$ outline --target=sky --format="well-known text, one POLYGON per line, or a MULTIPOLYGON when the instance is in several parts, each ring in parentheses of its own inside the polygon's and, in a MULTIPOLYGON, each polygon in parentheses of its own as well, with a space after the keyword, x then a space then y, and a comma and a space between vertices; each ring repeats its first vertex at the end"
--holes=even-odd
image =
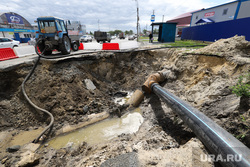
POLYGON ((159 0, 88 0, 0 0, 0 13, 9 12, 14 12, 22 16, 32 24, 34 24, 34 20, 41 16, 54 16, 62 18, 66 20, 74 20, 79 21, 86 26, 87 32, 99 30, 99 27, 101 31, 112 31, 117 29, 122 31, 129 30, 136 32, 137 12, 137 3, 139 10, 139 22, 141 30, 146 29, 151 30, 150 23, 151 16, 154 10, 155 18, 155 22, 160 22, 169 20, 184 13, 205 8, 211 7, 233 1, 231 0, 159 0))

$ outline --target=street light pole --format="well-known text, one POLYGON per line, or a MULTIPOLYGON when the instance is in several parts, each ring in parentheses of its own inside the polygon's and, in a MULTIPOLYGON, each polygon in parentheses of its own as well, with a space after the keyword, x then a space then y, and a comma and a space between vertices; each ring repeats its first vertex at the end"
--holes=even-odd
POLYGON ((100 20, 98 18, 98 31, 100 31, 100 27, 99 24, 100 20))

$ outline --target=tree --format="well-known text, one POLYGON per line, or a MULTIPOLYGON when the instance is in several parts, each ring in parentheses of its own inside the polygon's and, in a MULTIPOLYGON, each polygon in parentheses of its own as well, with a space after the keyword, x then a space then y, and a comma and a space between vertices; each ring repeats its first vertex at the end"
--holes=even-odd
POLYGON ((133 30, 130 30, 129 33, 131 36, 133 34, 133 30))
POLYGON ((94 35, 93 34, 90 30, 90 35, 94 35))
POLYGON ((146 28, 145 30, 144 28, 143 33, 146 34, 147 32, 146 28))
POLYGON ((113 31, 109 31, 110 35, 113 35, 111 36, 116 35, 117 35, 123 31, 119 30, 115 30, 113 31))
POLYGON ((157 34, 158 33, 158 29, 155 28, 153 31, 153 34, 157 34))

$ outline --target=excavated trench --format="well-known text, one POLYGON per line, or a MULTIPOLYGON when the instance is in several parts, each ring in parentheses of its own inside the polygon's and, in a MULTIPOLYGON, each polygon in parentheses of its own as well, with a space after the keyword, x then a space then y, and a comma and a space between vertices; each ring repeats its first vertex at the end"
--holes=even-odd
POLYGON ((53 114, 55 119, 53 130, 48 139, 53 139, 33 153, 26 154, 38 146, 29 144, 43 129, 50 121, 46 115, 35 110, 29 106, 21 92, 21 83, 32 67, 31 65, 22 65, 13 70, 0 72, 0 137, 0 159, 2 165, 9 166, 30 164, 40 166, 99 166, 109 159, 131 152, 135 153, 140 166, 188 166, 199 165, 212 166, 213 162, 201 161, 200 156, 208 153, 206 149, 189 128, 183 124, 182 120, 165 104, 154 94, 146 95, 139 108, 128 108, 118 103, 125 99, 127 95, 139 89, 149 75, 158 71, 165 69, 169 70, 168 80, 160 84, 176 95, 201 111, 249 147, 250 143, 249 125, 250 119, 249 108, 240 108, 240 98, 233 94, 230 87, 235 85, 239 76, 250 72, 249 48, 250 44, 240 37, 235 37, 230 39, 219 41, 201 49, 196 50, 190 49, 167 49, 126 53, 100 53, 78 58, 72 58, 61 60, 42 60, 26 85, 27 94, 36 105, 47 110, 53 114), (58 138, 54 138, 66 127, 77 127, 91 121, 93 117, 103 114, 108 114, 109 118, 82 129, 78 129, 72 133, 66 133, 58 138), (20 145, 21 149, 13 153, 5 150, 14 145, 20 145), (95 138, 86 140, 78 140, 76 136, 89 138, 92 134, 95 138), (112 131, 120 132, 111 137, 106 134, 112 131), (127 125, 133 125, 122 130, 124 118, 127 125), (34 158, 29 163, 27 157, 34 158), (73 141, 64 138, 72 138, 73 135, 73 141), (133 116, 134 112, 140 115, 133 116), (134 124, 128 122, 132 120, 134 124), (75 145, 70 142, 79 144, 75 145))

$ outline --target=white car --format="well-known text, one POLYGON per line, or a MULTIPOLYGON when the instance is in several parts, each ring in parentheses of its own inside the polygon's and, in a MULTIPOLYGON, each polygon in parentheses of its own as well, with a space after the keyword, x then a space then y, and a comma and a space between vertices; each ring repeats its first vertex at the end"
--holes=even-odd
POLYGON ((92 42, 92 37, 89 35, 82 35, 84 36, 80 37, 80 41, 83 42, 92 42))
POLYGON ((128 40, 134 40, 135 38, 135 36, 134 35, 130 35, 129 37, 128 35, 128 40))
POLYGON ((20 43, 20 42, 9 38, 1 37, 0 38, 0 48, 12 48, 13 50, 14 47, 18 47, 20 43))

